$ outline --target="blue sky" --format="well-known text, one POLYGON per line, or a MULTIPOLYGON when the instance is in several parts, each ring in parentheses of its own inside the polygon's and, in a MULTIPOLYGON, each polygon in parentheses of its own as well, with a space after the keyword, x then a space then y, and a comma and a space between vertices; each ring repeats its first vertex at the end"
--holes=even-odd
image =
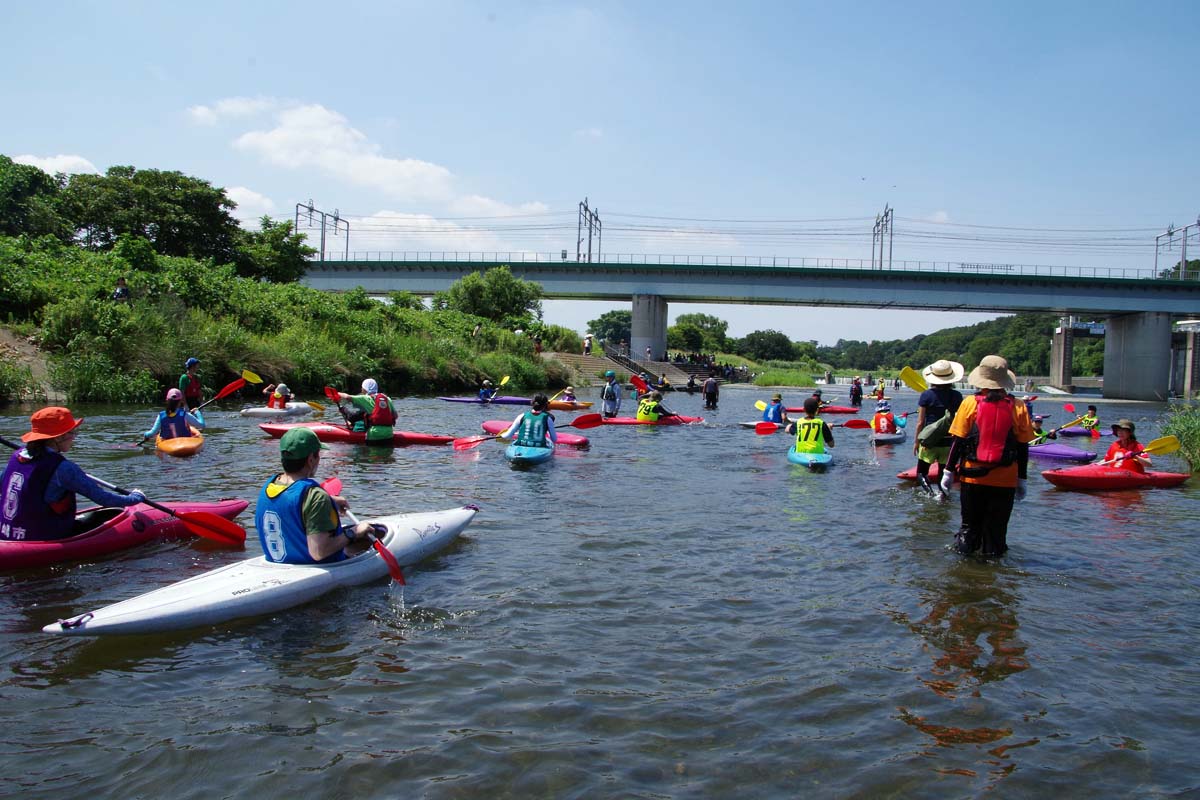
MULTIPOLYGON (((351 221, 351 250, 574 250, 577 205, 586 196, 601 214, 605 252, 869 258, 873 218, 887 203, 896 210, 895 259, 1151 268, 1156 233, 1200 215, 1195 53, 1200 40, 1200 15, 1190 3, 747 3, 716 6, 694 3, 204 3, 109 2, 52 8, 29 3, 9 7, 0 88, 6 120, 0 130, 0 152, 51 171, 102 171, 114 165, 181 170, 226 188, 248 220, 265 213, 290 219, 296 203, 308 200, 351 221)), ((702 310, 728 320, 733 335, 772 327, 796 339, 899 338, 984 318, 965 314, 672 304, 671 315, 702 310)), ((547 302, 546 320, 581 330, 612 304, 547 302)))

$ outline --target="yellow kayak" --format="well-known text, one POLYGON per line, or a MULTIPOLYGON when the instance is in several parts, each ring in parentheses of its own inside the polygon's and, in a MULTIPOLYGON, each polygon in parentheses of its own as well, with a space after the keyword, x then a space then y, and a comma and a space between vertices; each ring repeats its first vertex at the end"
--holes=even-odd
POLYGON ((186 437, 177 437, 165 439, 160 436, 156 437, 156 448, 166 454, 178 457, 184 457, 193 455, 200 451, 204 442, 203 434, 191 427, 192 436, 186 437))
POLYGON ((574 411, 592 408, 593 402, 589 401, 569 401, 555 400, 548 403, 550 410, 574 411))

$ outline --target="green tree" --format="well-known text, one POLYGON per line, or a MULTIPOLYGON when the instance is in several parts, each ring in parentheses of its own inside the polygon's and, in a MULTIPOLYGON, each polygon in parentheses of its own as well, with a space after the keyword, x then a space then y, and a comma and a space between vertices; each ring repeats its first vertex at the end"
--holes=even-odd
POLYGON ((110 250, 123 233, 146 238, 160 255, 213 259, 218 263, 234 263, 237 259, 236 245, 241 232, 230 212, 236 207, 222 190, 205 181, 176 171, 138 170, 131 166, 114 166, 103 175, 79 174, 71 176, 62 194, 61 208, 85 246, 98 250, 110 250))
POLYGON ((318 251, 305 244, 305 235, 294 232, 292 220, 275 222, 265 215, 260 219, 260 231, 239 231, 239 257, 236 264, 238 274, 244 277, 258 278, 277 283, 297 282, 306 272, 309 257, 318 251))
POLYGON ((631 338, 632 320, 632 310, 615 310, 603 313, 599 318, 588 322, 589 331, 593 333, 600 341, 607 341, 615 344, 621 341, 629 342, 631 338))
POLYGON ((756 361, 775 360, 790 361, 795 359, 796 355, 795 347, 789 338, 783 333, 773 330, 753 331, 737 343, 737 352, 756 361))
POLYGON ((64 240, 69 239, 71 228, 58 212, 58 197, 64 183, 64 178, 51 176, 39 168, 14 162, 9 157, 0 155, 0 235, 16 236, 25 235, 33 237, 52 235, 64 240))
POLYGON ((511 328, 526 327, 542 317, 541 299, 544 292, 539 284, 515 278, 508 265, 488 269, 485 273, 472 273, 457 281, 445 292, 436 293, 432 306, 436 309, 453 310, 489 319, 511 328))
POLYGON ((728 323, 714 316, 701 313, 680 314, 676 319, 675 325, 690 325, 700 330, 704 338, 704 342, 698 349, 710 352, 717 352, 726 350, 728 345, 727 331, 728 323))
POLYGON ((705 339, 703 330, 694 325, 686 323, 670 326, 667 331, 667 344, 669 349, 681 350, 694 353, 704 350, 705 339))
MULTIPOLYGON (((1197 280, 1200 276, 1200 259, 1189 259, 1187 263, 1185 279, 1190 280, 1197 280)), ((1177 262, 1167 269, 1160 271, 1158 277, 1164 279, 1179 280, 1179 271, 1183 260, 1177 262)))

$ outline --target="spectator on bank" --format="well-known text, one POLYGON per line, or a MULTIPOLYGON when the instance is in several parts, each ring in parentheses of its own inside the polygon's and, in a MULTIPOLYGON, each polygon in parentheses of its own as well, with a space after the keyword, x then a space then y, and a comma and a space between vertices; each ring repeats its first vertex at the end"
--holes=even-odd
POLYGON ((130 299, 130 291, 127 285, 125 276, 117 277, 115 288, 111 295, 111 300, 118 302, 128 302, 130 299))

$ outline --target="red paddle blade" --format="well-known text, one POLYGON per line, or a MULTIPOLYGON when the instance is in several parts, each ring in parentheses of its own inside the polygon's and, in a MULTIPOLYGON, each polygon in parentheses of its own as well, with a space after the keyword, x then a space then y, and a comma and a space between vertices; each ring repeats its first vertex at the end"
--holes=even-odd
POLYGON ((1096 439, 1101 438, 1101 432, 1096 428, 1090 429, 1090 434, 1091 438, 1096 439))
POLYGON ((176 516, 190 532, 198 536, 226 545, 240 548, 244 546, 246 538, 246 531, 243 527, 232 521, 211 512, 195 511, 176 513, 176 516))
POLYGON ((1075 413, 1075 406, 1071 403, 1067 403, 1062 407, 1066 413, 1075 413))
POLYGON ((321 483, 321 487, 332 496, 341 494, 343 486, 341 479, 335 476, 332 476, 321 483))
POLYGON ((325 386, 323 391, 326 397, 336 404, 339 402, 339 394, 336 390, 329 386, 325 386))
POLYGON ((639 375, 631 375, 630 381, 640 393, 646 393, 648 390, 648 385, 639 375))
POLYGON ((402 586, 406 584, 401 567, 391 552, 373 534, 369 534, 372 545, 385 563, 393 580, 402 586))
POLYGON ((601 414, 596 413, 582 415, 566 425, 577 428, 584 429, 594 428, 603 424, 603 418, 601 414))
POLYGON ((776 423, 763 421, 756 424, 755 429, 755 433, 759 435, 768 435, 773 434, 782 429, 782 427, 776 423))
POLYGON ((463 451, 475 448, 483 442, 500 437, 486 434, 482 436, 466 437, 455 439, 452 444, 454 450, 463 451))
POLYGON ((238 379, 228 384, 223 388, 214 396, 214 400, 223 398, 244 387, 247 382, 245 379, 239 378, 238 379))
POLYGON ((842 423, 842 427, 854 429, 867 429, 871 427, 870 423, 866 420, 860 419, 851 419, 842 423))

